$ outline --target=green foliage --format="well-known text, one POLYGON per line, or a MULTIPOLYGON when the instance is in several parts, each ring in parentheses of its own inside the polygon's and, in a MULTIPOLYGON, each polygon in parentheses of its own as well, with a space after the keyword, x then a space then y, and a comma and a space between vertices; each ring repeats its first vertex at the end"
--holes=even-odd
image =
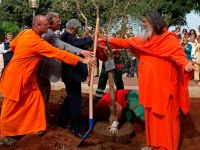
POLYGON ((163 14, 163 15, 166 19, 166 21, 169 26, 174 25, 182 25, 186 24, 186 20, 185 18, 187 13, 189 13, 193 8, 193 6, 188 5, 187 0, 167 0, 169 1, 165 1, 163 7, 159 8, 159 12, 163 14))
MULTIPOLYGON (((78 11, 75 0, 55 0, 53 1, 52 2, 52 7, 48 10, 54 11, 59 13, 63 22, 64 25, 69 19, 76 18, 80 20, 82 24, 84 24, 84 20, 78 11)), ((88 20, 89 25, 93 27, 95 26, 96 14, 96 10, 92 2, 92 0, 79 0, 81 10, 88 20)), ((106 23, 108 16, 109 18, 109 14, 108 12, 110 11, 109 7, 110 7, 112 3, 111 2, 113 1, 104 0, 100 0, 102 1, 97 0, 97 5, 98 3, 100 11, 101 25, 102 25, 106 23)))
MULTIPOLYGON (((31 27, 32 17, 32 10, 29 6, 28 0, 2 0, 2 2, 0 6, 1 14, 0 21, 12 21, 17 22, 17 23, 20 27, 27 26, 31 27)), ((49 8, 51 5, 51 1, 47 0, 41 0, 39 8, 36 10, 36 14, 46 14, 47 10, 46 8, 49 8)))
POLYGON ((0 23, 0 27, 3 32, 4 33, 0 33, 4 35, 9 32, 13 34, 14 35, 15 35, 19 32, 20 28, 16 25, 16 23, 8 21, 3 21, 5 22, 0 23))
POLYGON ((77 18, 75 6, 75 2, 71 0, 65 0, 67 1, 59 0, 56 0, 52 1, 52 4, 50 9, 47 10, 49 11, 53 11, 59 13, 62 20, 65 21, 72 18, 77 18))
MULTIPOLYGON (((100 17, 101 21, 100 22, 102 27, 107 27, 111 19, 111 27, 118 26, 118 21, 123 20, 120 24, 126 24, 129 17, 133 20, 139 20, 141 17, 144 11, 149 10, 156 10, 160 12, 164 17, 168 25, 181 25, 185 24, 185 15, 191 11, 191 10, 195 10, 196 12, 200 12, 200 0, 96 0, 97 4, 99 5, 100 17), (116 5, 113 7, 114 1, 116 1, 116 5)), ((28 0, 2 0, 0 7, 0 22, 5 21, 12 21, 17 23, 17 25, 21 27, 26 26, 31 26, 32 16, 32 9, 29 7, 28 0)), ((67 20, 73 18, 78 18, 84 25, 84 20, 79 13, 76 4, 76 0, 51 0, 53 1, 45 0, 40 0, 40 7, 36 10, 36 14, 45 14, 49 11, 54 11, 59 13, 64 25, 67 20)), ((88 22, 90 26, 95 26, 96 14, 96 10, 93 4, 92 0, 78 0, 80 3, 81 10, 86 17, 88 18, 88 22)))
POLYGON ((4 38, 7 33, 11 33, 15 36, 20 30, 20 29, 17 25, 16 23, 9 21, 4 21, 0 23, 0 39, 4 38))

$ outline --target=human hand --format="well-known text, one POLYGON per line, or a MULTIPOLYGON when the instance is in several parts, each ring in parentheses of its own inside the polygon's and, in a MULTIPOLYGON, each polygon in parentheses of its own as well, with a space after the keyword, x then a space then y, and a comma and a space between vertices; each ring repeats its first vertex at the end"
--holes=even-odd
POLYGON ((94 67, 96 64, 96 59, 94 58, 81 58, 80 57, 79 62, 86 64, 90 65, 88 66, 90 67, 94 67))
POLYGON ((188 62, 186 66, 185 67, 185 71, 190 72, 196 70, 196 67, 194 65, 195 62, 188 62))
POLYGON ((12 50, 10 47, 8 50, 7 48, 7 52, 11 52, 12 50))
POLYGON ((82 55, 86 58, 93 58, 94 57, 94 53, 90 51, 86 50, 81 50, 80 53, 82 55))
POLYGON ((119 122, 115 121, 113 121, 112 125, 110 127, 110 133, 113 134, 117 134, 118 132, 118 128, 119 122))

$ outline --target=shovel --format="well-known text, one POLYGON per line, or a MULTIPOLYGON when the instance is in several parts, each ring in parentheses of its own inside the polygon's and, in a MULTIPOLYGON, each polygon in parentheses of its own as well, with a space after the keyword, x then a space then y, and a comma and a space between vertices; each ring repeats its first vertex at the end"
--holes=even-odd
MULTIPOLYGON (((93 86, 94 72, 94 68, 91 68, 90 84, 89 102, 89 129, 85 134, 78 145, 78 147, 80 147, 88 136, 92 130, 93 128, 94 123, 93 118, 93 86)), ((99 17, 97 17, 96 22, 95 36, 94 43, 94 56, 96 56, 97 40, 97 38, 98 34, 97 36, 99 25, 99 17)))

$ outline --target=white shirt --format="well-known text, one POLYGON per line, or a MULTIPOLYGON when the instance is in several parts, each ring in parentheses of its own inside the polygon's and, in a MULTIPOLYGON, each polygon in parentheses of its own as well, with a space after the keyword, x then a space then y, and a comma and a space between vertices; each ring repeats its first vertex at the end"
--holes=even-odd
POLYGON ((0 54, 4 54, 8 52, 10 50, 5 50, 5 47, 3 42, 1 45, 0 43, 0 54))
POLYGON ((191 56, 193 61, 195 61, 196 57, 196 48, 197 48, 199 44, 197 42, 193 43, 189 42, 192 46, 191 56))

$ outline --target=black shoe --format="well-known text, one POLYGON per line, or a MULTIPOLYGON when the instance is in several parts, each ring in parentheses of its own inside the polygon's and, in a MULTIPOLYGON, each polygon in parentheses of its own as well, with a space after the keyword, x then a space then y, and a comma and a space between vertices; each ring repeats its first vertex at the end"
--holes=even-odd
POLYGON ((71 134, 79 138, 83 138, 84 136, 84 134, 80 131, 71 130, 70 133, 71 134))

